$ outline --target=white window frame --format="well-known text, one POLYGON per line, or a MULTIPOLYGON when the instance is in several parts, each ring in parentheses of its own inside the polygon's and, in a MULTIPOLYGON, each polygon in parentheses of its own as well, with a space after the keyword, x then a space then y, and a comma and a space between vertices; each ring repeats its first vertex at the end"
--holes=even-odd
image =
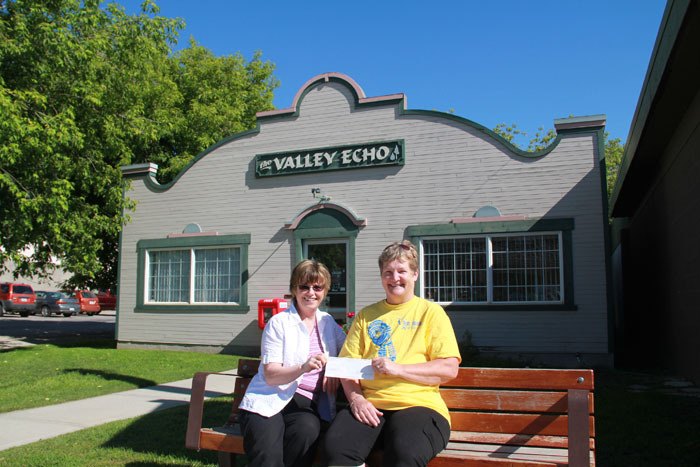
POLYGON ((146 250, 145 256, 143 302, 146 305, 180 305, 184 304, 197 305, 239 305, 240 303, 243 270, 242 265, 242 258, 243 252, 241 247, 237 245, 217 245, 215 246, 201 246, 166 248, 154 248, 146 250), (229 249, 233 249, 238 250, 239 273, 237 278, 238 282, 237 287, 233 290, 238 290, 238 301, 226 302, 195 301, 196 290, 195 286, 196 280, 196 258, 195 251, 214 249, 218 250, 229 249), (149 299, 150 291, 150 279, 151 253, 156 252, 170 252, 173 251, 189 251, 190 264, 189 279, 189 300, 185 302, 177 302, 153 301, 149 299))
POLYGON ((419 295, 425 299, 426 291, 425 250, 423 242, 427 240, 440 240, 474 238, 486 238, 486 274, 487 282, 486 287, 487 301, 476 301, 468 302, 448 301, 436 302, 446 306, 451 304, 468 306, 473 305, 560 305, 566 304, 565 285, 564 245, 562 231, 536 231, 534 232, 501 232, 455 235, 446 235, 426 236, 421 238, 419 244, 419 260, 421 275, 419 295), (559 292, 560 300, 556 301, 494 301, 493 296, 493 259, 492 238, 497 237, 517 237, 538 236, 542 235, 556 235, 558 243, 559 281, 559 292))

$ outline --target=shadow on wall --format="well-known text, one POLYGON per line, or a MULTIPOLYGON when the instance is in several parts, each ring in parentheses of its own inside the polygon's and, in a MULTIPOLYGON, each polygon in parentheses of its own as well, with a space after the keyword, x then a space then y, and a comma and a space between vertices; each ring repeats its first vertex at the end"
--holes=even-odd
POLYGON ((259 358, 260 354, 260 343, 262 336, 262 330, 258 328, 257 317, 257 308, 256 311, 255 321, 251 321, 244 329, 236 330, 237 335, 223 347, 219 353, 259 358))

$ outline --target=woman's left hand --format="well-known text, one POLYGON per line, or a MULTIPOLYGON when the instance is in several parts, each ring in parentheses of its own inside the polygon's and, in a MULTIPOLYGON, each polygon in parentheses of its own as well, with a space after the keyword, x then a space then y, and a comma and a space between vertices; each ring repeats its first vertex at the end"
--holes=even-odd
POLYGON ((400 376, 400 365, 392 361, 388 358, 384 357, 377 357, 372 360, 372 366, 375 372, 378 373, 393 376, 400 376))
POLYGON ((323 391, 329 394, 335 394, 340 386, 340 381, 338 378, 330 377, 324 377, 323 382, 323 391))

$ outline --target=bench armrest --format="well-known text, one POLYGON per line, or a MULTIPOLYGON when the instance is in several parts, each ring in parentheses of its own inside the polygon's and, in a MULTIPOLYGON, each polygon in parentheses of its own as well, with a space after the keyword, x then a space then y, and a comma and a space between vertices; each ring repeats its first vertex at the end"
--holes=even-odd
POLYGON ((589 441, 590 437, 589 426, 589 391, 584 389, 568 389, 568 445, 569 467, 590 467, 590 456, 589 441))
POLYGON ((204 402, 207 377, 211 375, 220 375, 224 376, 237 377, 237 374, 210 372, 199 372, 194 375, 192 382, 186 437, 185 444, 187 448, 198 450, 200 449, 200 431, 202 426, 203 412, 203 406, 204 402))

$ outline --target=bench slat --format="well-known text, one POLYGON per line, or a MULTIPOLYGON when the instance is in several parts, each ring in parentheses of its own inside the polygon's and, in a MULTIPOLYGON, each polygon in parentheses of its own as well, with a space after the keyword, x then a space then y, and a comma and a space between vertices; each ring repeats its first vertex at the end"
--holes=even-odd
POLYGON ((496 465, 500 466, 517 467, 566 467, 567 463, 565 459, 558 463, 555 459, 544 459, 537 457, 526 458, 522 457, 510 457, 480 452, 468 452, 447 449, 442 451, 438 456, 429 462, 429 467, 446 467, 456 465, 456 462, 462 465, 472 467, 491 467, 496 465))
MULTIPOLYGON (((506 411, 567 413, 568 392, 516 391, 463 389, 441 389, 440 393, 449 409, 506 411)), ((589 393, 588 397, 589 403, 589 413, 593 413, 593 394, 589 393)))
POLYGON ((593 390, 593 370, 570 370, 536 369, 494 368, 468 368, 462 367, 456 378, 440 386, 446 388, 451 387, 509 389, 532 389, 555 390, 582 389, 593 390))
POLYGON ((243 439, 236 425, 236 429, 232 432, 226 431, 228 427, 204 428, 200 430, 200 448, 203 449, 221 451, 233 453, 244 453, 243 443, 243 439))
MULTIPOLYGON (((562 415, 516 414, 510 414, 479 412, 451 412, 452 429, 463 431, 469 431, 493 433, 519 433, 529 435, 539 434, 543 435, 568 436, 568 416, 562 415)), ((594 417, 589 417, 589 433, 594 437, 594 417)))
MULTIPOLYGON (((455 442, 466 442, 492 444, 502 444, 559 448, 568 448, 568 438, 564 436, 528 435, 505 433, 487 433, 451 430, 450 441, 455 442)), ((588 444, 590 450, 595 450, 595 440, 591 437, 588 444)))

